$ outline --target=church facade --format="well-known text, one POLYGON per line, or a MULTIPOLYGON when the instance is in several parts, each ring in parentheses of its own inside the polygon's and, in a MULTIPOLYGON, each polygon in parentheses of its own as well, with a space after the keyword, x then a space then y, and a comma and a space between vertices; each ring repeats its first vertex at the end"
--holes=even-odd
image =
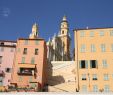
POLYGON ((47 56, 48 62, 55 61, 67 61, 71 60, 70 55, 70 40, 71 42, 69 31, 69 26, 66 16, 64 16, 61 22, 59 34, 58 32, 58 35, 54 34, 54 36, 50 39, 49 40, 47 43, 47 56))

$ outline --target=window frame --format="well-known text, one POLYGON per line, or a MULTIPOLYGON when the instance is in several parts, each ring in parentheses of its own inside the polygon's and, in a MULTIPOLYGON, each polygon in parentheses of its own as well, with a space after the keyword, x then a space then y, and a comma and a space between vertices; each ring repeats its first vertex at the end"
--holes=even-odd
POLYGON ((108 74, 104 74, 104 81, 108 81, 109 79, 109 75, 108 74))
POLYGON ((84 44, 82 44, 80 50, 81 54, 82 53, 86 52, 86 45, 84 44))
POLYGON ((82 74, 82 80, 87 80, 86 75, 87 74, 82 74))
POLYGON ((93 74, 92 76, 92 80, 99 80, 97 78, 97 74, 93 74))
POLYGON ((94 44, 91 44, 91 52, 96 52, 96 49, 94 44))
POLYGON ((80 37, 85 37, 85 31, 80 31, 80 37))
POLYGON ((97 68, 97 60, 90 60, 90 68, 93 69, 97 68), (92 61, 95 61, 95 66, 93 68, 93 64, 92 61))
POLYGON ((101 44, 101 52, 106 52, 106 45, 105 44, 101 44))
POLYGON ((94 31, 90 31, 90 37, 94 37, 94 31))
POLYGON ((23 54, 26 55, 27 54, 27 50, 29 49, 25 48, 24 47, 23 54))
POLYGON ((39 49, 37 48, 35 48, 35 55, 38 55, 39 53, 39 49))

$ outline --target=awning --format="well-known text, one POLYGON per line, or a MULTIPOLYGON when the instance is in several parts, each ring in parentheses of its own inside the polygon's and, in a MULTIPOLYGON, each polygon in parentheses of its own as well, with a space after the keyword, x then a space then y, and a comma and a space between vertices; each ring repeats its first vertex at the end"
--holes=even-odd
POLYGON ((36 66, 36 64, 23 63, 19 63, 18 66, 20 68, 35 68, 36 66))

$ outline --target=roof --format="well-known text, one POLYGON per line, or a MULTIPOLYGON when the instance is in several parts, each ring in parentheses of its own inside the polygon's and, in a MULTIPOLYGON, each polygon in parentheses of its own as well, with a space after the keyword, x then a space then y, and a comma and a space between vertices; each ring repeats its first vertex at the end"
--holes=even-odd
POLYGON ((20 38, 17 40, 45 40, 42 38, 38 38, 34 39, 26 38, 20 38))
POLYGON ((0 42, 11 42, 16 43, 17 41, 5 40, 0 40, 0 42))
POLYGON ((106 29, 113 28, 113 27, 103 27, 99 28, 100 27, 96 28, 78 28, 77 30, 77 28, 72 31, 84 30, 88 30, 101 29, 106 29))

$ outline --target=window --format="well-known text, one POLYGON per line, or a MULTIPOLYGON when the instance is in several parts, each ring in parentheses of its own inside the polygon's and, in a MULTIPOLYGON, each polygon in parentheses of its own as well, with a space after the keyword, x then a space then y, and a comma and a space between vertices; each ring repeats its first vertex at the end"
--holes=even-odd
POLYGON ((113 53, 113 43, 111 46, 111 50, 113 53))
POLYGON ((25 57, 22 57, 22 63, 25 63, 25 57))
POLYGON ((19 82, 22 82, 23 79, 22 76, 19 76, 18 79, 19 82))
POLYGON ((113 30, 110 30, 110 36, 113 36, 113 30))
POLYGON ((97 68, 97 61, 95 60, 90 60, 90 68, 97 68))
POLYGON ((100 36, 104 36, 104 31, 100 31, 99 34, 100 36))
POLYGON ((3 77, 0 76, 0 86, 3 86, 3 77))
POLYGON ((80 52, 85 52, 85 48, 86 48, 84 44, 82 44, 80 50, 80 52))
POLYGON ((88 68, 88 61, 82 60, 80 61, 79 62, 79 67, 82 68, 88 68))
POLYGON ((93 85, 93 92, 98 92, 98 86, 97 85, 93 85))
POLYGON ((34 57, 32 57, 31 62, 33 65, 35 62, 34 57))
POLYGON ((90 33, 90 37, 94 37, 94 32, 92 30, 90 33))
POLYGON ((64 34, 64 31, 62 31, 62 34, 64 34))
POLYGON ((11 48, 10 51, 13 52, 14 50, 14 48, 11 48))
POLYGON ((105 44, 101 44, 101 52, 105 52, 106 50, 105 44))
POLYGON ((80 31, 80 37, 84 37, 85 36, 85 32, 84 31, 80 31))
POLYGON ((86 80, 86 74, 82 74, 82 80, 86 80))
POLYGON ((23 54, 27 54, 27 48, 24 48, 23 54))
POLYGON ((37 41, 36 39, 35 44, 38 45, 39 43, 38 39, 37 41))
POLYGON ((0 56, 0 64, 2 64, 2 56, 0 56))
POLYGON ((7 68, 4 70, 8 73, 11 73, 11 68, 7 68))
POLYGON ((97 68, 97 61, 95 60, 90 60, 90 68, 97 68))
POLYGON ((94 44, 91 44, 91 52, 96 52, 96 49, 94 44))
POLYGON ((104 74, 104 78, 105 82, 107 80, 109 80, 108 74, 104 74))
POLYGON ((104 91, 107 92, 111 91, 110 90, 109 85, 105 85, 104 87, 104 91))
POLYGON ((107 68, 108 67, 107 60, 102 60, 103 68, 107 68))
POLYGON ((0 51, 3 52, 4 51, 4 47, 0 47, 0 51))
POLYGON ((93 80, 97 80, 97 75, 95 74, 93 74, 93 80))
POLYGON ((0 45, 4 45, 4 42, 1 42, 0 45))
POLYGON ((82 85, 82 92, 87 92, 87 86, 86 85, 82 85))
POLYGON ((35 55, 38 55, 38 49, 35 49, 35 55))
POLYGON ((24 45, 28 45, 28 40, 25 40, 24 45))

